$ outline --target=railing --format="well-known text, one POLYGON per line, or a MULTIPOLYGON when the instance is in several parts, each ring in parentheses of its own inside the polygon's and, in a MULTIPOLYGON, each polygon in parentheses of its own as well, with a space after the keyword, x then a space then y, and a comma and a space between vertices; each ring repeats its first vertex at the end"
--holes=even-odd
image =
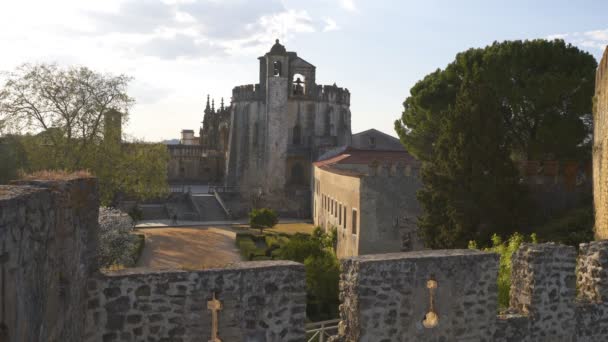
POLYGON ((225 204, 217 191, 214 191, 213 194, 223 210, 225 214, 227 219, 232 219, 232 214, 230 210, 225 204))
POLYGON ((185 191, 186 189, 184 185, 170 185, 169 188, 170 193, 184 193, 187 191, 185 191))
POLYGON ((341 319, 330 320, 317 322, 306 324, 306 332, 308 337, 307 342, 324 342, 330 337, 338 334, 338 325, 341 319))
POLYGON ((239 192, 239 187, 233 186, 216 186, 210 185, 208 188, 208 193, 211 194, 216 193, 214 192, 221 193, 235 193, 239 192))

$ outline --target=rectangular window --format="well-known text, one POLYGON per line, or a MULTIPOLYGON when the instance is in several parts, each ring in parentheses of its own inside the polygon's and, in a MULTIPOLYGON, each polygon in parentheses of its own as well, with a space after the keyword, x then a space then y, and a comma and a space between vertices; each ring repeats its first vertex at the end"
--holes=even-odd
POLYGON ((343 223, 343 227, 345 230, 347 226, 346 224, 347 210, 346 206, 344 206, 343 211, 343 216, 344 218, 343 223))
POLYGON ((357 211, 358 210, 354 209, 352 211, 352 234, 356 235, 357 233, 357 211))
POLYGON ((342 204, 339 204, 339 225, 342 225, 342 204))

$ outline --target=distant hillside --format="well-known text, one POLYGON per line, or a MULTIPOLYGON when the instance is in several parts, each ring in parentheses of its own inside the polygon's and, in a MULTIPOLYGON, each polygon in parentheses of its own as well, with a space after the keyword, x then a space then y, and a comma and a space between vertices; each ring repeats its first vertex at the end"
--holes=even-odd
POLYGON ((180 141, 179 139, 169 139, 171 140, 166 140, 162 141, 163 144, 170 145, 177 145, 181 142, 180 141))

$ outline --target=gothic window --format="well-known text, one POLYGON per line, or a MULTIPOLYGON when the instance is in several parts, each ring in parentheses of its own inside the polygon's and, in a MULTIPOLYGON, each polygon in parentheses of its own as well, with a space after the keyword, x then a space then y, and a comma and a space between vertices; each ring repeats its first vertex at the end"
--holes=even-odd
POLYGON ((282 73, 282 63, 279 61, 275 61, 273 64, 273 76, 278 77, 280 77, 282 73))
POLYGON ((303 75, 299 74, 294 74, 292 87, 292 91, 293 95, 304 95, 305 93, 305 78, 303 75))
POLYGON ((304 170, 301 164, 297 163, 292 166, 291 171, 291 183, 294 184, 298 185, 302 185, 306 183, 305 181, 304 170))
POLYGON ((293 142, 292 140, 293 145, 300 145, 301 143, 301 129, 299 125, 296 125, 293 129, 293 142))

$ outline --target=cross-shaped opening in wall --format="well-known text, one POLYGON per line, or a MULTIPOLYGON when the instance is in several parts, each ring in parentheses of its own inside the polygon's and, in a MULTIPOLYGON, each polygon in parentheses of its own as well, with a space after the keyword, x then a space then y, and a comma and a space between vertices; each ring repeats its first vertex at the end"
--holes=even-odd
POLYGON ((211 337, 208 342, 223 342, 219 337, 219 333, 218 329, 219 323, 219 319, 218 314, 221 309, 222 311, 222 304, 216 297, 216 295, 214 291, 211 301, 210 299, 207 303, 207 308, 211 311, 212 317, 212 326, 211 337))

